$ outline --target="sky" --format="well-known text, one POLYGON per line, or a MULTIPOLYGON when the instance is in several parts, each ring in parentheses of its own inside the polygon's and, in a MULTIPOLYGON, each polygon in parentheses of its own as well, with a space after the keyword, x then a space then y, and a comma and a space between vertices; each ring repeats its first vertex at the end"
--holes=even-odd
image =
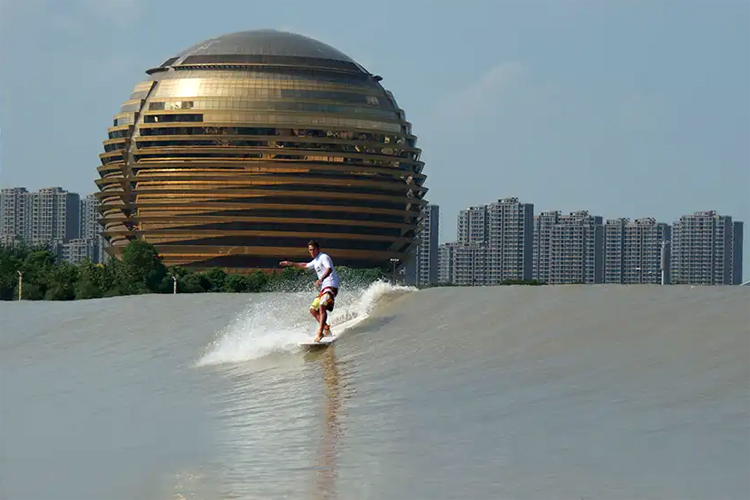
MULTIPOLYGON (((236 31, 271 28, 300 33, 336 47, 382 78, 413 126, 425 164, 429 202, 440 205, 440 242, 454 241, 458 210, 510 197, 534 204, 534 212, 586 210, 606 218, 652 218, 669 223, 694 211, 713 210, 750 224, 750 2, 745 0, 475 1, 331 1, 47 0, 0 0, 0 187, 24 186, 31 190, 54 185, 84 195, 95 191, 96 169, 111 120, 136 83, 146 79, 145 71, 201 40, 236 31)), ((750 238, 745 237, 744 278, 750 278, 750 238)))

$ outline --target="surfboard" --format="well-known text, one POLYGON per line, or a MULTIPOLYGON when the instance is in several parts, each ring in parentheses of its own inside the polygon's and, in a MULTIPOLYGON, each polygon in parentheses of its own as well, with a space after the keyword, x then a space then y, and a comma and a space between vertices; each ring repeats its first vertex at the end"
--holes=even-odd
POLYGON ((330 346, 345 332, 357 324, 364 320, 368 316, 359 316, 348 320, 340 324, 335 324, 331 325, 332 332, 332 336, 324 337, 318 342, 314 342, 314 336, 311 337, 310 340, 299 342, 298 346, 305 348, 321 348, 330 346))
POLYGON ((334 335, 329 337, 323 337, 318 343, 313 340, 305 341, 299 343, 300 347, 311 348, 320 348, 329 346, 333 344, 337 340, 337 336, 334 335))

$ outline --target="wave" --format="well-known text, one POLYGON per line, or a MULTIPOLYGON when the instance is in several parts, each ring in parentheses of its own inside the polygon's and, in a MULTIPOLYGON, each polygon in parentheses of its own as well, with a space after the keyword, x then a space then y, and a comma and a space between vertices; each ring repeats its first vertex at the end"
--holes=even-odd
MULTIPOLYGON (((299 343, 311 339, 314 335, 316 325, 308 310, 312 297, 311 293, 275 293, 268 299, 252 303, 229 325, 217 334, 217 339, 208 346, 207 351, 197 363, 198 367, 230 363, 238 363, 260 358, 274 352, 291 352, 299 349, 299 343)), ((361 289, 342 290, 336 300, 337 307, 330 315, 329 323, 336 334, 342 333, 336 330, 336 326, 356 319, 365 320, 376 307, 386 300, 414 290, 415 288, 395 285, 382 281, 378 281, 365 288, 361 289)))

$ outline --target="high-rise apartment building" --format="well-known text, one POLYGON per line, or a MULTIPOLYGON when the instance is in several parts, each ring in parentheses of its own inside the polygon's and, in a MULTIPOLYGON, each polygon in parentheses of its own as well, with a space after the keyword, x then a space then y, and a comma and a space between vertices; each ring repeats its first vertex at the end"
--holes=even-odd
POLYGON ((477 243, 460 243, 453 246, 452 259, 452 283, 457 285, 468 286, 479 286, 488 284, 487 277, 487 250, 484 245, 477 243))
POLYGON ((90 238, 77 238, 59 244, 57 248, 57 252, 60 259, 74 264, 79 263, 87 259, 92 262, 97 263, 101 261, 101 246, 98 239, 90 238))
POLYGON ((485 238, 487 250, 486 262, 487 270, 486 282, 491 285, 499 284, 507 280, 528 280, 532 279, 533 263, 533 204, 519 202, 518 198, 505 198, 486 206, 487 222, 487 234, 485 238))
POLYGON ((536 280, 543 283, 548 283, 550 276, 550 261, 551 249, 550 245, 551 241, 552 229, 559 221, 561 215, 560 211, 546 211, 537 216, 534 216, 534 240, 532 252, 532 279, 536 280))
POLYGON ((439 206, 430 204, 424 207, 422 213, 422 219, 418 241, 417 260, 417 285, 422 286, 437 283, 438 279, 439 258, 438 254, 439 234, 439 206))
POLYGON ((733 243, 732 266, 732 279, 731 284, 736 285, 742 284, 743 272, 743 250, 744 228, 744 223, 740 221, 733 221, 733 243))
POLYGON ((0 225, 0 243, 5 244, 12 244, 15 240, 24 239, 27 235, 27 225, 29 221, 27 216, 28 208, 28 191, 23 187, 18 187, 0 190, 0 204, 1 208, 0 225))
MULTIPOLYGON (((86 252, 92 253, 96 258, 90 257, 88 258, 94 262, 101 262, 108 256, 104 250, 106 241, 101 235, 103 229, 100 224, 101 214, 98 210, 101 202, 92 194, 91 194, 80 200, 80 238, 84 240, 92 240, 95 248, 93 251, 88 250, 89 244, 85 244, 86 252)), ((77 244, 82 248, 83 243, 77 244)))
POLYGON ((488 221, 487 206, 477 206, 464 210, 460 211, 458 218, 457 233, 459 243, 472 244, 485 244, 487 241, 487 227, 488 221))
POLYGON ((438 248, 438 283, 443 284, 449 284, 453 283, 453 273, 454 251, 455 247, 460 244, 454 242, 448 243, 440 244, 438 248))
POLYGON ((30 194, 31 235, 29 239, 32 243, 59 242, 77 238, 79 234, 80 214, 80 196, 75 193, 70 193, 59 187, 45 188, 30 194))
POLYGON ((671 238, 671 229, 668 224, 656 222, 654 218, 646 218, 638 219, 632 222, 627 219, 620 218, 607 220, 605 227, 604 260, 604 283, 630 284, 661 283, 662 279, 662 267, 668 264, 668 259, 662 259, 662 248, 671 238))
POLYGON ((2 197, 3 213, 0 225, 0 237, 5 243, 20 240, 33 244, 54 244, 79 237, 80 214, 79 205, 80 198, 78 194, 68 192, 59 187, 45 188, 30 194, 25 188, 21 188, 2 189, 2 197))
POLYGON ((559 222, 552 227, 550 246, 550 262, 549 271, 550 275, 548 283, 553 284, 593 284, 602 282, 603 274, 603 251, 604 233, 602 217, 589 215, 588 211, 578 211, 566 216, 561 216, 559 222))
POLYGON ((99 237, 102 229, 98 222, 101 216, 97 209, 99 205, 99 200, 92 194, 91 194, 80 200, 80 238, 85 239, 94 239, 99 237))
POLYGON ((742 238, 743 228, 742 223, 735 224, 731 216, 720 215, 713 211, 702 211, 683 216, 673 224, 672 232, 671 259, 671 280, 673 284, 719 285, 740 284, 742 269, 742 238))
POLYGON ((608 219, 605 224, 604 249, 604 283, 624 283, 624 278, 625 261, 624 259, 626 244, 626 227, 631 221, 627 218, 618 218, 614 219, 608 219))

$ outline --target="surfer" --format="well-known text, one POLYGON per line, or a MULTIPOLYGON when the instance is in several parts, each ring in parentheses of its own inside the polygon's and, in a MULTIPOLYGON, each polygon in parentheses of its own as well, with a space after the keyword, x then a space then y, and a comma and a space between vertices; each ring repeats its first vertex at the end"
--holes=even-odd
POLYGON ((317 297, 313 301, 310 307, 310 312, 319 324, 315 341, 319 342, 323 336, 331 336, 330 327, 327 323, 328 312, 332 311, 334 307, 334 300, 338 293, 339 283, 339 278, 335 271, 331 257, 325 253, 321 253, 318 241, 313 239, 308 242, 308 251, 312 258, 310 262, 299 262, 281 261, 279 265, 296 267, 302 269, 309 269, 314 268, 317 274, 318 279, 315 283, 316 288, 320 286, 320 291, 317 297))

